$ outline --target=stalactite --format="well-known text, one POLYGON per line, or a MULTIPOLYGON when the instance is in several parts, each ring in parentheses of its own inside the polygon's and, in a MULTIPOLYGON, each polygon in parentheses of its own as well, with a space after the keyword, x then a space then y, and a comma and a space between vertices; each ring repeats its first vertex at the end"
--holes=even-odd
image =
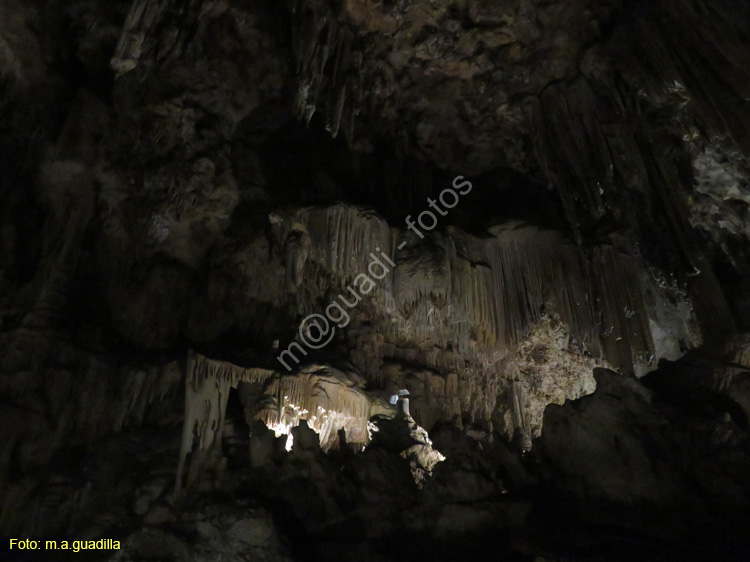
POLYGON ((594 260, 594 266, 598 283, 597 292, 599 296, 604 329, 603 340, 605 354, 612 364, 626 371, 633 372, 634 358, 644 355, 649 357, 654 355, 654 345, 649 324, 649 314, 643 302, 640 280, 638 274, 638 266, 632 257, 619 253, 612 247, 597 248, 594 260))
POLYGON ((276 373, 272 370, 257 368, 243 368, 228 362, 210 359, 202 355, 196 354, 193 358, 192 366, 188 369, 188 376, 195 387, 200 387, 208 379, 215 379, 229 382, 231 387, 237 387, 240 382, 265 384, 276 373))
POLYGON ((449 373, 446 378, 445 386, 446 404, 445 402, 444 416, 448 419, 452 419, 457 416, 460 422, 461 409, 458 394, 458 375, 455 373, 449 373))
POLYGON ((327 129, 335 139, 338 134, 346 101, 347 89, 349 75, 348 71, 351 64, 351 39, 348 34, 342 32, 342 36, 337 45, 335 62, 330 82, 330 86, 329 101, 327 113, 327 129))
MULTIPOLYGON (((538 320, 544 307, 550 304, 558 310, 564 322, 570 325, 580 338, 593 346, 596 338, 593 308, 583 265, 584 260, 579 250, 554 234, 527 228, 514 230, 496 230, 494 238, 481 242, 474 241, 469 248, 469 259, 454 258, 451 265, 454 269, 452 297, 460 301, 455 303, 463 318, 456 319, 477 327, 480 338, 485 346, 505 346, 515 343, 524 336, 530 325, 538 320)), ((457 339, 462 340, 466 336, 459 326, 457 339)))
MULTIPOLYGON (((295 238, 294 244, 287 244, 287 263, 293 266, 296 275, 300 275, 307 261, 337 276, 339 282, 334 284, 340 288, 361 274, 368 274, 368 269, 373 260, 372 253, 377 257, 392 246, 392 238, 391 229, 384 220, 371 213, 351 206, 338 205, 324 209, 302 209, 295 214, 292 221, 300 226, 298 230, 301 239, 295 238)), ((387 293, 391 292, 392 270, 384 279, 377 282, 381 290, 387 293)), ((388 266, 384 259, 378 258, 388 266)))
POLYGON ((137 65, 142 54, 142 48, 145 40, 147 31, 155 24, 169 4, 171 0, 133 0, 130 10, 126 18, 121 34, 110 63, 112 67, 119 75, 133 70, 137 65))
POLYGON ((723 137, 730 136, 737 146, 746 151, 750 148, 749 124, 746 111, 738 111, 750 90, 750 74, 747 67, 747 54, 741 51, 742 37, 746 32, 746 9, 741 3, 729 4, 718 9, 704 0, 688 0, 678 3, 662 1, 649 6, 650 12, 647 17, 629 17, 629 26, 623 26, 623 36, 626 32, 630 54, 617 61, 635 82, 640 84, 652 99, 668 97, 670 88, 680 85, 711 136, 723 137))
MULTIPOLYGON (((390 228, 384 220, 353 206, 338 205, 324 209, 301 209, 277 221, 305 241, 298 240, 286 259, 299 271, 314 272, 317 279, 299 305, 300 314, 320 313, 316 298, 330 298, 367 270, 374 248, 387 251, 396 264, 356 309, 371 318, 373 330, 384 337, 370 361, 363 348, 352 354, 358 367, 373 381, 383 384, 385 375, 380 370, 383 358, 419 364, 442 373, 455 372, 458 377, 459 409, 484 422, 492 415, 497 384, 511 376, 500 367, 543 319, 553 317, 565 327, 568 346, 581 358, 609 361, 608 366, 642 374, 658 360, 652 329, 669 343, 691 331, 690 308, 662 304, 672 300, 673 290, 655 281, 641 259, 606 244, 586 252, 559 233, 516 223, 491 228, 490 236, 480 239, 450 227, 445 234, 431 233, 426 241, 390 228)), ((355 320, 343 332, 344 337, 358 339, 361 328, 355 320)), ((414 403, 414 415, 419 417, 422 405, 414 403)), ((690 344, 700 341, 693 336, 683 339, 690 344)), ((585 361, 576 363, 575 369, 585 369, 585 361)))
MULTIPOLYGON (((356 111, 354 107, 361 96, 361 88, 357 88, 358 94, 354 104, 346 104, 354 87, 350 70, 357 61, 352 54, 352 37, 348 30, 341 24, 332 6, 324 5, 310 6, 304 11, 301 6, 294 6, 292 30, 293 48, 296 60, 298 80, 297 109, 299 116, 309 124, 313 114, 322 106, 327 129, 335 139, 344 124, 350 143, 353 138, 354 115, 356 111)), ((358 62, 361 67, 361 58, 358 62)))
POLYGON ((331 133, 333 138, 337 137, 342 119, 342 117, 346 100, 347 87, 345 83, 339 88, 335 97, 335 102, 330 113, 331 117, 326 129, 331 133))
POLYGON ((528 401, 528 394, 526 388, 521 382, 516 381, 511 385, 510 390, 512 405, 512 409, 513 423, 515 428, 519 433, 521 447, 524 451, 528 451, 532 449, 531 433, 526 413, 526 405, 528 401))
POLYGON ((367 422, 374 413, 372 402, 363 389, 364 381, 332 369, 316 368, 293 375, 283 375, 267 369, 243 368, 227 362, 215 360, 190 352, 186 378, 185 417, 176 491, 180 491, 186 460, 192 449, 194 434, 198 437, 198 456, 214 451, 221 431, 229 389, 242 382, 262 384, 264 394, 273 400, 255 416, 270 427, 286 433, 302 419, 306 419, 311 428, 320 433, 321 446, 327 446, 329 436, 342 428, 348 429, 353 442, 367 442, 367 422))
POLYGON ((191 478, 197 474, 198 466, 205 454, 212 453, 220 442, 229 391, 235 373, 233 369, 222 369, 223 365, 217 365, 218 369, 210 369, 215 366, 206 359, 191 352, 188 358, 188 370, 186 378, 185 409, 181 447, 174 493, 180 494, 182 490, 185 466, 188 455, 192 454, 187 485, 192 483, 191 478), (197 439, 197 448, 192 447, 197 439))

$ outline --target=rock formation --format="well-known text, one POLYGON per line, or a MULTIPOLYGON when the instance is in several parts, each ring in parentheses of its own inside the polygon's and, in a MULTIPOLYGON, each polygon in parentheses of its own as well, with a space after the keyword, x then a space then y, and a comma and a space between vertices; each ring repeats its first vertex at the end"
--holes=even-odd
MULTIPOLYGON (((117 539, 119 552, 85 552, 93 560, 369 560, 505 558, 515 560, 746 560, 750 448, 750 10, 744 2, 695 0, 373 0, 254 2, 238 0, 5 0, 0 7, 0 523, 2 536, 59 541, 117 539), (411 402, 405 415, 388 399, 404 390, 411 402)), ((11 560, 57 560, 70 554, 48 549, 10 552, 11 560)))

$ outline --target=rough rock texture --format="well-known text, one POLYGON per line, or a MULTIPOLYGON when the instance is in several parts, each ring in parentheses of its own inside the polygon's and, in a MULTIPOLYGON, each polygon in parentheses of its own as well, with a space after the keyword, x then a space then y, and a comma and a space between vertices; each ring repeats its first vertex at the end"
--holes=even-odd
POLYGON ((0 7, 0 518, 1 535, 62 539, 116 537, 127 547, 115 559, 401 559, 637 560, 746 559, 750 320, 750 10, 746 2, 695 0, 286 0, 5 0, 0 7), (415 443, 367 443, 371 415, 391 412, 388 396, 409 390, 415 443), (299 324, 312 313, 332 327, 327 345, 310 345, 321 325, 299 324))
POLYGON ((122 541, 122 552, 103 554, 101 560, 176 560, 287 559, 398 560, 423 555, 439 560, 453 560, 462 553, 549 560, 701 560, 715 555, 727 560, 742 560, 749 545, 743 530, 749 521, 746 475, 750 465, 750 445, 747 428, 747 358, 736 353, 745 340, 730 341, 723 355, 708 356, 696 351, 677 362, 667 363, 641 380, 602 369, 596 370, 597 388, 593 395, 546 409, 543 434, 529 453, 521 454, 523 443, 508 446, 502 437, 468 425, 463 428, 447 421, 436 425, 430 438, 409 419, 380 420, 372 442, 359 454, 342 445, 325 455, 317 434, 303 422, 293 430, 294 445, 291 451, 259 420, 246 432, 231 430, 245 423, 240 402, 229 408, 217 462, 207 463, 181 497, 174 496, 172 484, 180 443, 179 393, 150 414, 148 424, 103 436, 85 446, 56 444, 63 449, 48 465, 37 459, 26 478, 43 478, 50 493, 28 504, 25 523, 19 511, 3 525, 57 539, 105 537, 122 541), (432 476, 417 485, 413 469, 427 466, 433 450, 439 450, 446 459, 432 466, 432 476))
POLYGON ((229 562, 234 560, 281 562, 292 560, 288 551, 279 540, 272 518, 265 510, 241 505, 232 510, 225 505, 205 507, 193 513, 184 514, 179 523, 179 528, 164 530, 157 527, 149 527, 134 533, 125 540, 121 551, 108 559, 112 562, 137 562, 156 559, 168 559, 177 562, 229 562), (182 538, 187 535, 192 537, 188 543, 182 538))
MULTIPOLYGON (((173 399, 182 395, 181 371, 176 363, 142 366, 108 362, 97 357, 81 356, 63 366, 2 376, 3 399, 2 479, 0 485, 4 500, 1 523, 5 533, 21 533, 25 528, 41 535, 65 533, 72 527, 82 531, 98 517, 96 512, 121 493, 120 485, 110 480, 117 473, 124 478, 123 487, 128 490, 130 476, 124 467, 110 466, 105 457, 103 467, 85 460, 91 452, 104 446, 109 451, 113 445, 102 445, 100 441, 114 434, 137 456, 133 459, 132 478, 136 478, 144 453, 153 460, 154 451, 134 451, 135 444, 127 443, 129 430, 144 426, 152 429, 143 439, 150 446, 162 447, 164 438, 158 431, 182 420, 183 411, 173 399), (98 472, 101 486, 92 492, 85 485, 98 472)), ((116 511, 104 518, 116 520, 116 511)), ((173 471, 170 458, 168 473, 173 471)))
POLYGON ((645 384, 606 370, 596 371, 598 387, 595 394, 570 405, 550 407, 545 414, 545 433, 540 444, 555 495, 553 501, 567 502, 571 509, 570 526, 586 527, 594 522, 604 530, 617 528, 619 533, 632 533, 660 545, 651 555, 655 560, 667 556, 662 545, 670 541, 683 544, 673 554, 697 559, 715 557, 740 560, 747 546, 736 534, 739 525, 747 525, 748 490, 746 476, 750 463, 750 444, 747 431, 747 418, 726 390, 710 390, 713 372, 698 357, 688 356, 691 379, 675 383, 676 364, 666 366, 644 378, 645 384), (703 519, 705 513, 713 513, 712 517, 703 519))
POLYGON ((400 414, 393 418, 389 419, 382 416, 374 417, 374 422, 372 447, 382 446, 400 454, 400 456, 409 461, 410 469, 418 488, 422 488, 432 475, 433 471, 438 463, 444 461, 445 457, 437 450, 435 450, 426 430, 418 425, 408 414, 400 414))

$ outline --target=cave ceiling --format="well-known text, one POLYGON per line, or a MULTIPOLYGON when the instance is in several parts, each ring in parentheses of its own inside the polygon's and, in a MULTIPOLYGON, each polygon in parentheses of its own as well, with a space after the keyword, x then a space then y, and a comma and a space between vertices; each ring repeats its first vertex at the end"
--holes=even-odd
MULTIPOLYGON (((364 447, 373 438, 372 461, 351 461, 360 484, 377 472, 368 462, 395 469, 381 484, 427 483, 432 469, 450 479, 464 454, 489 474, 497 461, 517 490, 548 477, 567 492, 620 503, 657 497, 682 504, 687 477, 671 466, 649 480, 636 478, 651 453, 678 458, 700 445, 719 458, 718 477, 696 452, 695 471, 714 475, 706 490, 734 506, 750 496, 738 482, 747 463, 747 374, 750 316, 750 7, 741 0, 3 0, 0 4, 0 387, 3 393, 0 492, 12 500, 0 510, 0 529, 29 529, 48 467, 67 464, 59 452, 153 422, 179 425, 167 465, 180 486, 186 461, 191 484, 200 481, 196 458, 222 443, 228 407, 275 430, 276 437, 256 427, 251 466, 280 469, 275 485, 297 477, 273 439, 294 431, 298 457, 325 473, 315 437, 327 452, 346 442, 364 447), (549 472, 532 477, 491 440, 518 443, 524 455, 541 442, 549 472), (586 440, 605 451, 615 431, 617 451, 639 468, 595 458, 588 473, 586 440), (395 403, 413 417, 406 427, 384 419, 374 440, 370 417, 394 413, 395 403), (332 328, 325 345, 310 345, 309 317, 332 328), (640 426, 671 428, 653 439, 627 433, 640 426), (413 464, 411 473, 382 451, 389 447, 413 464), (177 396, 180 412, 171 418, 164 401, 177 396)), ((484 501, 508 492, 498 481, 462 489, 462 475, 435 495, 435 503, 484 501)), ((36 529, 75 528, 74 516, 63 510, 36 529)), ((380 538, 400 527, 386 516, 381 530, 373 513, 361 516, 380 538)), ((305 519, 309 505, 292 502, 312 534, 335 519, 305 519)), ((384 491, 381 501, 396 513, 405 506, 384 491)), ((248 526, 272 528, 260 510, 248 526)), ((345 502, 338 487, 321 501, 345 502)), ((457 507, 450 525, 464 520, 457 507)))

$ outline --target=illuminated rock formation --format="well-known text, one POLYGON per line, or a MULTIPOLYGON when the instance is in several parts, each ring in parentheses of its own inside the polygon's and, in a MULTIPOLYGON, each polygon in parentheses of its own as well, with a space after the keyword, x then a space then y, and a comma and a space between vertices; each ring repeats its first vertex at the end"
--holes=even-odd
POLYGON ((4 535, 40 539, 123 539, 119 559, 487 560, 746 560, 747 556, 750 285, 750 11, 740 0, 298 0, 251 2, 240 0, 3 0, 0 7, 0 493, 0 529, 4 535), (408 391, 410 419, 397 418, 389 396, 408 391), (376 421, 394 427, 391 443, 378 438, 376 421))

